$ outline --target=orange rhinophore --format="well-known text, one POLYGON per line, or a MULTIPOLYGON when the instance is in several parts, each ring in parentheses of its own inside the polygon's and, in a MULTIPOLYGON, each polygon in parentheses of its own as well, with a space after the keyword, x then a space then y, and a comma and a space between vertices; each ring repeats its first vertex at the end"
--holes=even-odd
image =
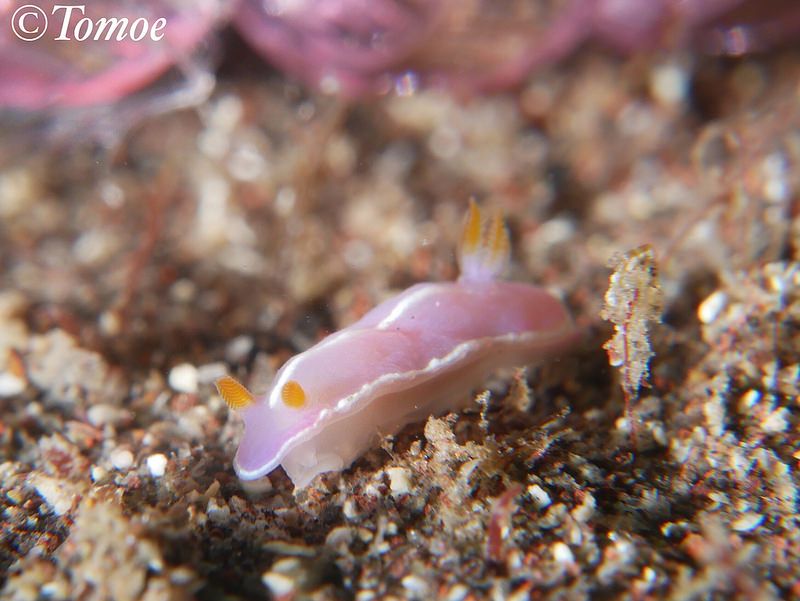
POLYGON ((254 397, 246 387, 230 376, 226 376, 219 378, 216 382, 216 386, 219 393, 228 406, 232 409, 237 410, 246 408, 254 402, 254 397))

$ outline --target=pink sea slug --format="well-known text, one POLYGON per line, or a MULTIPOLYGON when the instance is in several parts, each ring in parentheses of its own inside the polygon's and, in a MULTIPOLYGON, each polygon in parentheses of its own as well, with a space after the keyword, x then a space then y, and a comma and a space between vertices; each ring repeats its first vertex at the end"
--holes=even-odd
POLYGON ((281 465, 298 488, 305 487, 317 474, 345 469, 380 436, 395 433, 404 425, 468 405, 474 398, 469 392, 481 384, 488 374, 502 366, 524 366, 557 354, 573 342, 577 332, 564 304, 544 289, 524 283, 497 280, 509 261, 509 240, 500 216, 483 225, 477 205, 471 203, 460 251, 461 276, 456 282, 420 283, 376 307, 355 323, 331 335, 313 347, 289 360, 278 372, 268 394, 257 398, 227 375, 216 382, 220 394, 245 421, 245 432, 234 461, 235 472, 245 481, 260 478, 281 465))

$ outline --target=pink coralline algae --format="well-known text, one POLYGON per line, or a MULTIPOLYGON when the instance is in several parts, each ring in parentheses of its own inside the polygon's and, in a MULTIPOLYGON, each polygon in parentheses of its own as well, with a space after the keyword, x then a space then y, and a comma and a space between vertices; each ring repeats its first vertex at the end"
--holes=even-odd
POLYGON ((800 31, 800 10, 789 2, 742 0, 552 0, 463 3, 458 0, 371 2, 367 0, 269 0, 265 2, 245 0, 234 18, 242 35, 269 61, 311 85, 350 96, 394 90, 401 94, 412 92, 420 85, 444 86, 467 92, 494 90, 512 86, 537 69, 557 62, 590 41, 625 53, 663 48, 689 47, 712 53, 739 54, 764 50, 800 31))
POLYGON ((189 3, 171 2, 90 2, 67 11, 55 1, 43 2, 35 6, 21 0, 0 4, 0 106, 35 110, 52 106, 81 106, 114 102, 149 84, 174 65, 181 66, 191 61, 201 44, 224 13, 223 5, 212 2, 189 3), (100 20, 112 18, 154 25, 159 18, 165 20, 161 39, 152 40, 148 34, 137 41, 140 31, 129 26, 124 39, 118 40, 122 28, 111 29, 111 24, 100 20), (111 40, 104 39, 110 31, 111 40))
POLYGON ((411 93, 421 86, 443 86, 470 94, 512 86, 538 68, 556 63, 586 42, 595 42, 627 53, 658 48, 690 48, 706 52, 737 55, 767 49, 800 33, 800 10, 793 0, 513 0, 464 3, 457 0, 205 0, 199 3, 180 0, 151 0, 143 2, 99 0, 67 11, 53 0, 38 4, 34 15, 23 0, 0 3, 0 106, 34 110, 55 106, 82 106, 114 102, 150 84, 170 69, 191 70, 218 30, 229 21, 268 63, 321 91, 352 97, 390 92, 411 93), (120 28, 109 33, 108 19, 125 19, 151 24, 164 18, 163 38, 132 40, 131 30, 120 39, 120 28), (48 23, 40 38, 26 41, 27 32, 38 32, 44 16, 48 23))

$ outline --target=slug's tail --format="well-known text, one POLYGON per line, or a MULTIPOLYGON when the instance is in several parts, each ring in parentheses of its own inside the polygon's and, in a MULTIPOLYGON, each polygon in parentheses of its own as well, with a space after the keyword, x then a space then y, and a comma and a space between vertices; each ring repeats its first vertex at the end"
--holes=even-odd
POLYGON ((460 273, 459 281, 478 282, 484 282, 496 279, 505 271, 510 260, 510 245, 508 233, 501 214, 496 212, 491 220, 485 223, 481 216, 481 212, 474 199, 470 199, 470 203, 465 220, 459 254, 460 273))

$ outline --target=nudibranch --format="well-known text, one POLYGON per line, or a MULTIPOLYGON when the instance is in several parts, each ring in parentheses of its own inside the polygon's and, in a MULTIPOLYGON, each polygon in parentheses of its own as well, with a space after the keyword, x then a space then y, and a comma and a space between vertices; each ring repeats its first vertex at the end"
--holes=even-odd
POLYGON ((537 362, 566 348, 575 338, 575 326, 563 303, 544 289, 532 285, 497 280, 509 263, 510 247, 507 230, 499 214, 484 224, 477 205, 471 200, 465 222, 459 254, 460 276, 456 282, 419 283, 367 312, 359 321, 323 339, 318 344, 288 360, 278 371, 268 394, 258 398, 228 375, 216 381, 220 396, 244 419, 245 431, 234 461, 235 471, 242 480, 258 479, 281 465, 298 489, 307 486, 318 473, 347 469, 380 435, 394 434, 405 425, 433 415, 460 409, 474 400, 471 392, 495 369, 505 366, 522 366, 537 362))

